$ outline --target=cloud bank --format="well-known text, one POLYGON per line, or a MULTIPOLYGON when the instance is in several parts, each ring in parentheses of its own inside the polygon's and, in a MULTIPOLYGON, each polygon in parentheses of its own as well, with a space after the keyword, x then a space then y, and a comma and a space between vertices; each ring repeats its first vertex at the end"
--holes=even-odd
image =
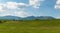
POLYGON ((0 12, 4 17, 5 15, 13 15, 14 14, 15 15, 15 14, 18 14, 19 16, 23 16, 23 14, 25 14, 25 12, 17 12, 23 10, 24 8, 28 7, 29 5, 26 4, 24 3, 16 3, 16 2, 6 2, 5 4, 0 4, 0 12), (14 11, 15 9, 16 11, 14 11), (13 11, 14 11, 14 12, 13 11), (16 13, 15 13, 16 12, 16 13), (18 13, 19 13, 19 14, 18 13))
POLYGON ((60 9, 60 0, 57 0, 56 3, 55 7, 56 9, 60 9))
POLYGON ((13 15, 23 17, 31 16, 32 14, 28 12, 25 12, 25 8, 26 9, 29 7, 33 7, 31 8, 38 9, 40 6, 40 2, 45 0, 29 0, 29 4, 23 3, 12 2, 0 3, 0 16, 11 15, 13 15))
POLYGON ((29 0, 29 5, 33 6, 35 8, 39 8, 41 2, 45 0, 29 0))

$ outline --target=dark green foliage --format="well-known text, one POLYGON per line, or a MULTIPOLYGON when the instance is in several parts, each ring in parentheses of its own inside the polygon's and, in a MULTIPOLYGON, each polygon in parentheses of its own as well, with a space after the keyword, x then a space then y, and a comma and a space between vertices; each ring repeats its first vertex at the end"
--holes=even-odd
POLYGON ((3 22, 1 21, 0 21, 1 24, 3 22))
POLYGON ((0 23, 8 22, 7 21, 3 20, 0 20, 0 23))

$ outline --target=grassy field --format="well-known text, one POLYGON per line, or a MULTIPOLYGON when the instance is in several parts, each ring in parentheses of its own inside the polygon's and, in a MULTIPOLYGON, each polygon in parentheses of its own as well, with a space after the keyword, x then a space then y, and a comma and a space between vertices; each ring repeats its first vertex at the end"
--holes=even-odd
POLYGON ((60 33, 60 20, 32 20, 28 21, 30 20, 24 21, 5 21, 5 23, 2 19, 3 23, 0 23, 0 33, 60 33))

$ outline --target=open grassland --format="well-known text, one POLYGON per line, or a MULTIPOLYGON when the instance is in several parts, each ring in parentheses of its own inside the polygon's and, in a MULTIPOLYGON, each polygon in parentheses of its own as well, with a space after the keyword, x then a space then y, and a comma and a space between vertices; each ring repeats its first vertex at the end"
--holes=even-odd
POLYGON ((28 21, 30 20, 26 20, 24 21, 25 20, 21 21, 23 20, 17 21, 12 21, 6 20, 8 21, 4 20, 6 21, 2 20, 2 23, 0 23, 0 33, 60 33, 60 20, 32 20, 28 21))

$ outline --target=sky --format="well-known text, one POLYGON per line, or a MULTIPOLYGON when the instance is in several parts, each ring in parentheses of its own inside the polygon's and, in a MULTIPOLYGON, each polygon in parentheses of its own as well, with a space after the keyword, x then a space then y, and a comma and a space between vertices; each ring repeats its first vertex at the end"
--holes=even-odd
POLYGON ((22 17, 35 16, 51 16, 56 18, 60 18, 60 0, 0 0, 0 16, 5 16, 9 15, 22 17))

